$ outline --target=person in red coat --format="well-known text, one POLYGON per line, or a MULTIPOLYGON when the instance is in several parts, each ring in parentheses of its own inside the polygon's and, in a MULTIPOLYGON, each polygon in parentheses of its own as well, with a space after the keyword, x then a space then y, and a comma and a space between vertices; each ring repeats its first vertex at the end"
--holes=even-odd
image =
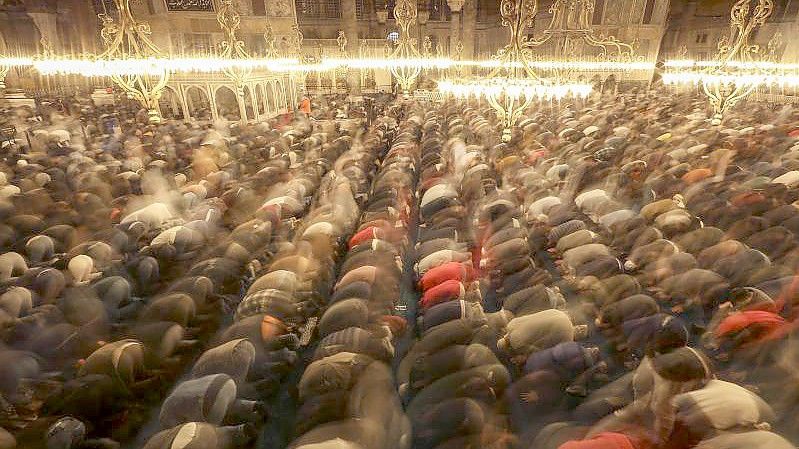
POLYGON ((311 114, 311 103, 309 98, 308 97, 304 97, 301 101, 299 106, 299 110, 307 115, 311 114))
POLYGON ((419 286, 422 290, 426 291, 449 280, 465 282, 472 282, 475 278, 475 272, 471 263, 455 262, 450 262, 431 269, 423 275, 419 282, 419 286))

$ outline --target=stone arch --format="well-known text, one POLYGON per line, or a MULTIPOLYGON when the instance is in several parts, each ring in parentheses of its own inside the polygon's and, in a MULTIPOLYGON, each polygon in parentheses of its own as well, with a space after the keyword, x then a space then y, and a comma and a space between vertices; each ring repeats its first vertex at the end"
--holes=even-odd
POLYGON ((169 119, 177 119, 182 120, 186 119, 184 116, 182 104, 182 99, 178 92, 173 88, 169 86, 166 86, 163 91, 159 100, 159 105, 162 117, 169 119))
POLYGON ((263 90, 263 86, 260 82, 255 85, 256 99, 256 103, 258 110, 258 115, 262 115, 266 114, 267 110, 267 106, 265 104, 265 98, 263 90))
POLYGON ((220 86, 216 88, 214 95, 217 112, 220 118, 224 118, 234 122, 242 119, 239 108, 238 99, 234 90, 228 86, 220 86))
POLYGON ((207 119, 211 118, 211 99, 206 90, 200 86, 187 86, 184 91, 184 96, 189 114, 192 118, 201 119, 207 119))

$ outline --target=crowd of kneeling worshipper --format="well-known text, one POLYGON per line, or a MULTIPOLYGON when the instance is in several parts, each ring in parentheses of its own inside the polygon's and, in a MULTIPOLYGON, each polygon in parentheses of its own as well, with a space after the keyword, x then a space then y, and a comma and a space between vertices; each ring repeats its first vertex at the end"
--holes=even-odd
POLYGON ((0 449, 247 449, 790 449, 799 441, 799 275, 799 110, 750 104, 731 112, 722 126, 712 126, 698 98, 654 91, 533 106, 520 120, 509 143, 500 142, 502 130, 490 108, 450 101, 429 103, 400 98, 370 111, 369 123, 331 118, 317 101, 312 118, 302 113, 257 123, 200 123, 169 120, 152 126, 141 113, 110 127, 97 111, 53 112, 27 141, 1 150, 0 167, 0 449))

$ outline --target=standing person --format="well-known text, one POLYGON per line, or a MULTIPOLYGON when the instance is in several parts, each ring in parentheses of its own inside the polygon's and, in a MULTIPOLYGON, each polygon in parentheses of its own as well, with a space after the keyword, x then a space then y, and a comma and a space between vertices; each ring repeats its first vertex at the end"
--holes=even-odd
POLYGON ((310 115, 311 111, 311 103, 309 98, 304 96, 300 103, 300 107, 299 108, 301 112, 307 115, 310 115))

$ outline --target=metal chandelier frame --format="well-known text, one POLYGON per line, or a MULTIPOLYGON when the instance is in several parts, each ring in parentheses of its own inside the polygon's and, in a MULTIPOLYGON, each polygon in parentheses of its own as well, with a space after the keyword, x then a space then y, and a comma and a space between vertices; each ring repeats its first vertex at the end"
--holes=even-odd
POLYGON ((721 124, 725 113, 756 90, 759 85, 752 83, 730 82, 721 81, 723 77, 734 74, 736 69, 732 68, 732 63, 738 61, 746 63, 775 58, 776 45, 773 39, 768 46, 769 54, 762 55, 760 45, 750 43, 754 31, 764 24, 771 15, 774 8, 773 0, 759 0, 753 10, 750 5, 750 0, 738 0, 733 6, 730 13, 730 34, 718 43, 718 52, 715 58, 719 65, 709 71, 709 75, 714 75, 717 82, 702 82, 703 91, 708 97, 713 110, 712 123, 721 124))
MULTIPOLYGON (((140 22, 135 19, 130 8, 130 0, 114 0, 118 15, 117 20, 106 14, 98 14, 102 22, 101 37, 106 50, 95 58, 101 60, 124 60, 161 59, 166 57, 152 41, 150 37, 152 33, 149 24, 145 22, 140 22)), ((156 67, 148 73, 115 74, 111 75, 112 81, 120 87, 129 98, 137 100, 144 107, 148 110, 149 122, 154 123, 160 123, 161 119, 158 102, 169 80, 169 71, 165 68, 156 67)))
MULTIPOLYGON (((219 0, 219 5, 217 11, 217 20, 224 34, 224 38, 220 44, 221 50, 220 57, 225 59, 245 61, 251 59, 251 55, 247 52, 244 41, 238 38, 237 34, 241 27, 241 16, 232 0, 219 0)), ((233 82, 236 89, 236 94, 241 101, 244 97, 244 87, 247 81, 252 75, 252 68, 245 65, 237 64, 225 68, 224 72, 233 82)))
POLYGON ((795 64, 780 64, 778 53, 782 45, 781 33, 777 32, 769 41, 765 47, 752 42, 754 34, 768 20, 774 9, 774 0, 736 0, 730 11, 730 27, 729 34, 720 40, 717 47, 718 51, 712 61, 672 60, 666 62, 666 70, 663 76, 664 84, 688 84, 701 85, 701 90, 708 99, 712 112, 710 120, 712 125, 720 125, 729 111, 735 107, 738 103, 756 92, 759 87, 772 84, 795 87, 799 84, 795 64))
POLYGON ((527 39, 523 46, 529 60, 534 61, 540 60, 547 66, 538 68, 556 78, 563 79, 579 69, 575 66, 586 60, 585 47, 599 50, 596 59, 602 62, 615 62, 619 63, 614 69, 620 68, 634 60, 635 51, 634 44, 624 43, 613 35, 607 36, 595 33, 591 25, 595 10, 595 0, 555 0, 548 11, 552 14, 548 27, 537 36, 527 39), (554 50, 548 55, 542 51, 547 44, 554 45, 554 50), (542 54, 542 58, 536 58, 537 54, 542 54))
MULTIPOLYGON (((500 6, 501 24, 509 29, 509 43, 499 50, 495 57, 496 65, 487 76, 439 81, 439 90, 459 98, 484 97, 494 110, 503 129, 502 141, 510 141, 512 134, 512 129, 517 121, 536 99, 557 99, 568 96, 584 97, 591 93, 592 88, 589 84, 571 83, 561 78, 547 78, 538 74, 531 64, 530 59, 534 46, 528 38, 526 31, 533 27, 538 11, 538 0, 502 0, 500 6)), ((545 42, 550 38, 542 38, 541 42, 545 42)))
MULTIPOLYGON (((416 40, 411 37, 410 28, 416 21, 418 13, 417 9, 416 0, 398 0, 394 8, 394 17, 399 28, 399 36, 396 42, 396 46, 391 54, 390 58, 394 60, 420 60, 422 56, 417 48, 416 40)), ((422 69, 421 64, 401 64, 399 65, 394 65, 389 69, 406 97, 410 95, 410 92, 420 74, 422 69)))

